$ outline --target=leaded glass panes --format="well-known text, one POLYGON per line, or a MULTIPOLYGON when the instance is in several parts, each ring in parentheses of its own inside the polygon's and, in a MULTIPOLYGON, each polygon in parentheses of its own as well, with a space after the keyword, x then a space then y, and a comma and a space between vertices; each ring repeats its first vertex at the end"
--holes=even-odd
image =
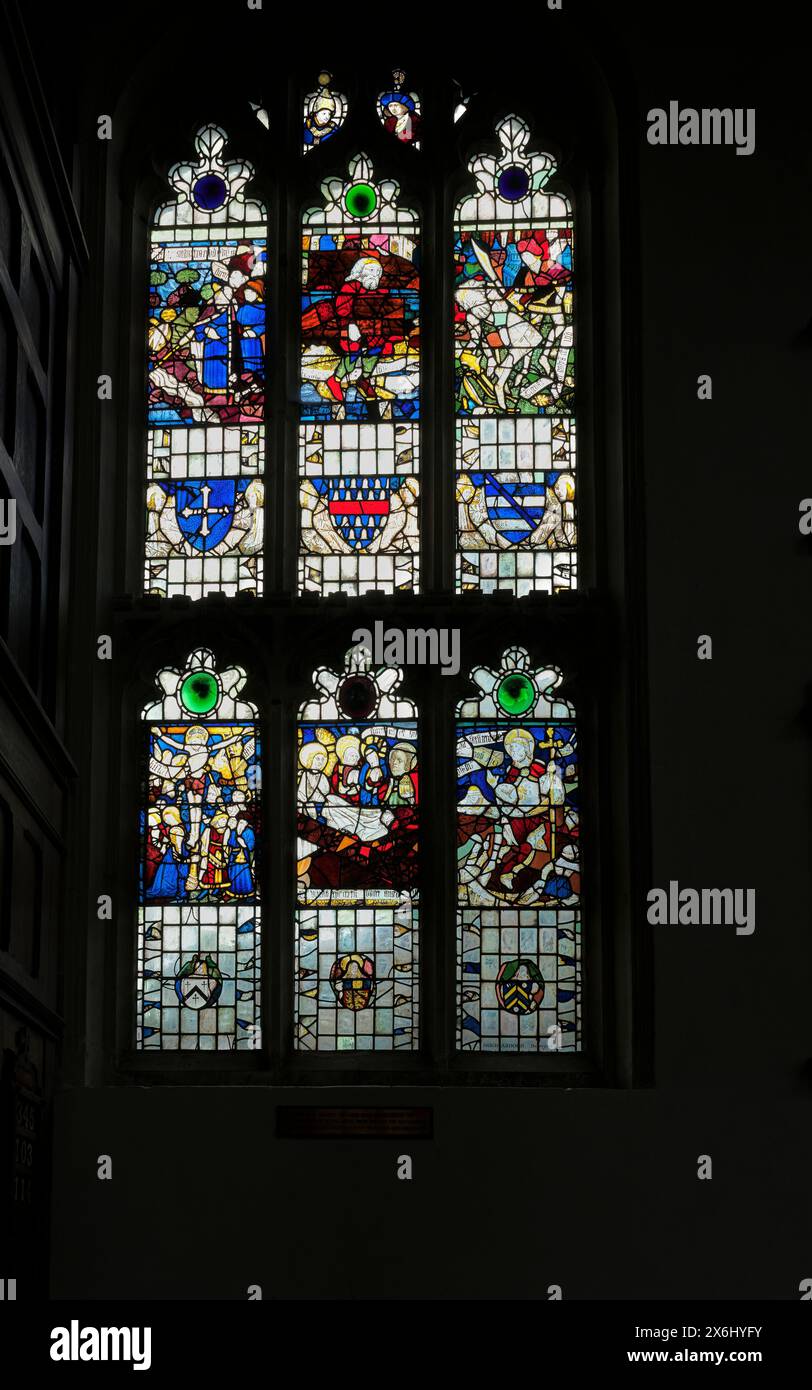
POLYGON ((250 164, 223 159, 226 134, 216 126, 205 126, 196 137, 197 164, 176 164, 168 176, 177 196, 157 210, 151 235, 144 590, 165 597, 180 595, 199 598, 212 591, 261 593, 264 516, 266 214, 263 205, 245 196, 244 188, 252 173, 250 164))
POLYGON ((557 668, 534 669, 524 648, 514 647, 505 652, 498 670, 478 666, 471 674, 479 694, 462 701, 457 708, 457 934, 458 1048, 464 1052, 514 1052, 571 1051, 580 1049, 580 860, 577 733, 572 703, 553 693, 563 678, 557 668))
POLYGON ((416 709, 399 692, 401 672, 392 666, 374 669, 368 652, 356 647, 349 652, 342 673, 320 667, 314 674, 315 695, 300 707, 298 728, 297 853, 298 899, 295 938, 295 1047, 304 1052, 415 1050, 418 1043, 418 917, 419 771, 416 709))
MULTIPOLYGON (((422 230, 418 216, 363 152, 347 160, 344 136, 311 160, 293 161, 308 191, 301 219, 301 262, 278 264, 284 306, 286 276, 301 279, 300 322, 279 324, 299 346, 296 419, 277 433, 294 448, 298 491, 297 591, 311 596, 418 593, 420 585, 421 335, 422 230)), ((572 208, 566 196, 547 188, 556 171, 552 155, 531 151, 528 125, 513 115, 496 125, 500 153, 471 160, 476 187, 454 209, 456 588, 521 595, 576 588, 576 455, 572 208)), ((196 136, 197 160, 169 171, 175 197, 156 212, 151 238, 145 588, 163 597, 263 592, 266 209, 244 193, 252 167, 225 157, 226 134, 211 124, 196 136)), ((296 896, 293 957, 293 1049, 300 1054, 416 1052, 420 1046, 419 907, 420 780, 417 715, 387 654, 354 646, 337 672, 319 665, 296 724, 296 896)), ((535 669, 525 648, 509 647, 498 669, 476 667, 476 694, 457 705, 456 1042, 459 1053, 541 1054, 582 1049, 578 739, 573 705, 553 693, 562 680, 558 668, 535 669)), ((146 707, 138 919, 137 1047, 142 1050, 240 1050, 260 1045, 260 912, 256 865, 261 843, 258 711, 240 697, 245 670, 218 671, 212 652, 203 646, 157 676, 162 696, 146 707)), ((366 119, 383 152, 396 140, 419 149, 421 102, 398 68, 384 90, 369 88, 366 119)), ((301 147, 297 107, 295 139, 306 154, 328 143, 347 121, 348 103, 325 71, 305 99, 301 147)), ((435 1030, 444 1027, 443 980, 430 979, 435 1030)), ((417 171, 426 156, 392 155, 417 171)), ((279 206, 295 206, 283 174, 279 206)), ((468 101, 462 95, 448 122, 462 118, 468 101)), ((441 428, 433 454, 442 464, 441 428)))
POLYGON ((141 815, 136 1046, 140 1049, 193 1050, 199 1051, 256 1048, 260 1046, 260 912, 256 867, 259 821, 260 751, 255 707, 239 697, 246 674, 236 667, 218 671, 212 652, 200 648, 189 655, 183 669, 165 667, 157 676, 162 695, 144 708, 145 749, 144 800, 141 815))
POLYGON ((308 93, 304 99, 302 135, 302 152, 306 154, 321 146, 333 136, 342 126, 347 114, 347 101, 345 95, 331 88, 332 74, 323 70, 319 75, 316 89, 308 93))
POLYGON ((497 125, 501 154, 475 157, 470 164, 478 192, 462 199, 456 209, 455 266, 457 590, 506 591, 519 596, 535 591, 555 592, 576 587, 575 448, 573 301, 573 221, 570 203, 563 195, 544 191, 556 167, 551 155, 528 152, 529 129, 521 119, 511 115, 497 125))
POLYGON ((401 70, 393 70, 391 88, 380 93, 377 104, 379 118, 386 131, 403 144, 410 144, 417 150, 420 146, 419 138, 421 119, 420 99, 417 93, 408 91, 405 86, 405 73, 401 70))
POLYGON ((299 590, 323 595, 339 591, 356 595, 373 588, 388 593, 418 589, 419 538, 418 501, 420 359, 419 354, 420 246, 416 216, 397 204, 398 185, 390 180, 376 182, 369 160, 361 154, 351 161, 347 178, 333 177, 321 184, 325 203, 304 214, 302 248, 301 396, 299 446, 299 492, 301 515, 299 570, 299 590))

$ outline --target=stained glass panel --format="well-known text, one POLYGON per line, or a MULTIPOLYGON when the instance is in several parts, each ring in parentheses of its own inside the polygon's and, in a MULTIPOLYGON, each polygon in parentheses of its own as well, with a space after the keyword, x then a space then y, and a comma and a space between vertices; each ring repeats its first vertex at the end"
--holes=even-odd
POLYGON ((149 328, 145 586, 147 593, 198 598, 212 591, 261 593, 264 512, 265 312, 265 208, 244 196, 243 188, 253 172, 248 164, 223 160, 225 133, 210 125, 197 134, 198 163, 176 165, 168 175, 178 197, 157 210, 152 231, 149 328))
POLYGON ((576 587, 576 484, 573 286, 573 217, 568 199, 544 189, 556 166, 550 154, 528 153, 529 129, 513 115, 496 126, 501 148, 499 156, 477 156, 470 165, 478 190, 457 204, 455 258, 457 589, 506 590, 518 596, 537 590, 552 592, 576 587))
POLYGON ((403 144, 410 144, 417 150, 420 146, 419 138, 421 121, 420 99, 415 92, 409 92, 405 87, 405 73, 401 70, 394 70, 392 76, 392 86, 379 95, 377 104, 379 118, 386 131, 403 144))
POLYGON ((352 648, 341 674, 321 667, 313 676, 318 695, 301 706, 298 726, 297 857, 298 898, 295 951, 295 1046, 301 1051, 393 1051, 418 1047, 418 903, 419 799, 417 727, 414 706, 398 693, 401 672, 388 666, 374 670, 368 653, 352 648))
POLYGON ((323 70, 319 75, 316 90, 308 93, 304 100, 302 136, 302 146, 304 155, 322 145, 332 137, 343 125, 347 112, 347 101, 345 95, 331 89, 332 73, 323 70))
POLYGON ((260 909, 256 875, 256 854, 259 835, 260 750, 255 706, 237 698, 246 677, 237 667, 218 672, 211 652, 201 648, 191 653, 183 669, 166 668, 157 675, 163 696, 145 707, 145 798, 142 813, 138 958, 137 1047, 141 1049, 218 1050, 257 1048, 260 1044, 260 909))
POLYGON ((390 181, 376 182, 369 161, 361 154, 351 162, 348 179, 332 178, 323 183, 324 206, 305 213, 303 243, 299 465, 301 520, 299 583, 301 591, 358 594, 373 588, 388 592, 417 589, 419 550, 418 504, 419 426, 419 303, 420 257, 418 229, 413 213, 396 205, 397 185, 390 181))
POLYGON ((471 673, 479 696, 462 701, 457 710, 457 876, 458 1048, 467 1052, 515 1052, 572 1051, 580 1049, 580 877, 577 730, 571 703, 552 694, 562 678, 556 667, 534 670, 524 648, 510 648, 496 671, 482 666, 471 673))

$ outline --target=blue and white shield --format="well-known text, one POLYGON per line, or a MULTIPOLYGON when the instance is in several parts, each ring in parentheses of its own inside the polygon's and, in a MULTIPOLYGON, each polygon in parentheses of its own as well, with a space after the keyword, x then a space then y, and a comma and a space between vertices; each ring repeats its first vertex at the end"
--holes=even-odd
POLYGON ((315 485, 326 501, 329 515, 335 528, 353 549, 366 549, 377 536, 390 514, 392 493, 402 482, 401 477, 358 475, 336 478, 314 480, 315 485))
POLYGON ((503 480, 491 472, 474 476, 472 480, 480 487, 484 484, 486 507, 490 521, 505 542, 518 545, 527 540, 539 524, 545 511, 545 488, 543 482, 522 482, 503 480))
POLYGON ((233 479, 203 479, 175 483, 170 486, 175 498, 175 506, 178 525, 186 541, 195 549, 204 552, 212 550, 225 539, 232 527, 237 494, 237 481, 233 479))

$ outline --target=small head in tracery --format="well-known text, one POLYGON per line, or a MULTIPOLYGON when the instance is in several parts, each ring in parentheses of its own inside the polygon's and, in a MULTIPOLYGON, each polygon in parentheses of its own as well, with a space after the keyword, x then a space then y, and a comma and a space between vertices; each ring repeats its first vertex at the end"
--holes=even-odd
POLYGON ((339 93, 331 91, 332 74, 323 70, 318 77, 318 89, 307 96, 304 103, 303 145, 305 153, 329 139, 342 125, 346 115, 346 99, 339 93))
POLYGON ((421 122, 419 97, 414 93, 403 90, 406 74, 397 68, 393 73, 393 87, 389 90, 381 93, 378 99, 378 115, 385 129, 403 143, 419 148, 419 130, 421 122))

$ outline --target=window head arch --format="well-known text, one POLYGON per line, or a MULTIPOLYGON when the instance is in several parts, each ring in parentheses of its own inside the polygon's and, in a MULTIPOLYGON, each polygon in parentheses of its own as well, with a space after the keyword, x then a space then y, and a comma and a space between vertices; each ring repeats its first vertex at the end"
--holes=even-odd
POLYGON ((577 730, 573 704, 554 694, 563 677, 557 666, 535 667, 524 647, 507 648, 497 668, 479 666, 470 675, 479 692, 461 701, 457 707, 456 744, 458 791, 457 947, 458 1047, 461 1052, 532 1053, 580 1049, 580 876, 577 730))
POLYGON ((573 285, 573 216, 569 199, 545 188, 556 167, 552 154, 531 151, 529 126, 513 114, 496 124, 500 154, 478 154, 468 164, 478 187, 458 202, 455 215, 455 261, 457 590, 508 591, 515 595, 575 588, 577 572, 575 505, 576 480, 573 285))
POLYGON ((297 850, 298 897, 295 933, 295 1047, 310 1052, 415 1050, 418 1046, 419 848, 419 755, 416 707, 399 692, 403 672, 394 667, 374 667, 367 647, 350 648, 341 671, 320 666, 313 675, 315 693, 300 706, 298 723, 297 850))
POLYGON ((420 329, 420 230, 416 213, 398 203, 399 185, 392 179, 377 180, 370 158, 361 153, 350 160, 347 176, 331 176, 322 183, 323 204, 304 212, 302 234, 301 407, 299 441, 299 491, 301 512, 299 590, 323 595, 336 592, 358 595, 372 588, 391 594, 419 588, 420 329))
POLYGON ((177 197, 157 208, 151 233, 148 344, 148 408, 144 582, 146 592, 167 597, 179 595, 200 598, 212 591, 261 594, 263 581, 265 417, 265 324, 266 208, 245 193, 253 171, 250 163, 225 158, 226 133, 216 125, 207 125, 196 136, 197 161, 174 164, 168 177, 177 197))
POLYGON ((247 673, 237 666, 219 670, 213 652, 200 647, 190 653, 182 667, 165 667, 156 674, 160 695, 143 708, 145 774, 142 809, 137 961, 137 1048, 194 1051, 252 1049, 260 1046, 260 984, 261 916, 256 871, 256 847, 260 829, 260 751, 256 707, 241 696, 247 673))

